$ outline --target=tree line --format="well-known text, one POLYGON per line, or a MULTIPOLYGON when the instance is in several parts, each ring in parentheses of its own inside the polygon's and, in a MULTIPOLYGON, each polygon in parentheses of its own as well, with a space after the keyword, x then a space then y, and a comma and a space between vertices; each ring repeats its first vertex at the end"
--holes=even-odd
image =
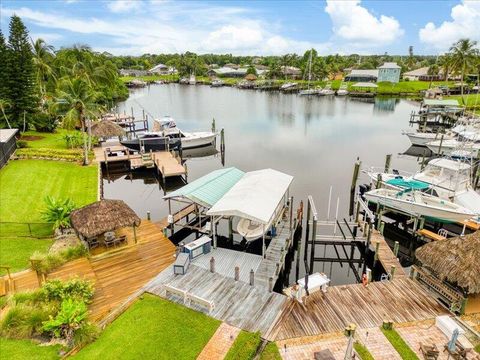
POLYGON ((32 127, 40 131, 53 131, 59 123, 68 128, 80 127, 85 129, 85 120, 89 117, 94 117, 103 109, 110 107, 117 101, 128 97, 128 90, 120 79, 116 65, 111 56, 92 51, 88 46, 78 45, 57 50, 40 39, 33 42, 29 37, 28 30, 18 16, 14 15, 10 18, 8 39, 0 32, 0 128, 11 127, 23 130, 32 127))

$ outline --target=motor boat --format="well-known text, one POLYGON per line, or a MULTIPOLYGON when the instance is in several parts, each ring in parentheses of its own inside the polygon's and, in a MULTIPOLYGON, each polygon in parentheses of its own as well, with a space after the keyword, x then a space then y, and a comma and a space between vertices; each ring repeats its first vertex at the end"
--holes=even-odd
POLYGON ((449 156, 455 151, 460 150, 464 150, 472 152, 477 155, 480 150, 480 141, 475 142, 471 141, 463 141, 456 139, 449 139, 447 140, 437 140, 429 142, 425 145, 435 154, 449 156))
POLYGON ((303 96, 316 95, 320 95, 322 90, 321 88, 313 88, 311 89, 304 89, 299 91, 299 95, 303 96))
POLYGON ((331 83, 327 83, 327 84, 324 88, 320 90, 319 95, 324 95, 322 96, 330 95, 334 95, 335 93, 335 92, 331 87, 331 83))
POLYGON ((289 83, 286 83, 282 85, 281 85, 280 89, 281 91, 290 90, 297 87, 297 83, 291 82, 287 82, 289 83))
POLYGON ((211 87, 221 87, 225 85, 225 82, 224 81, 219 79, 214 79, 216 80, 212 80, 211 85, 211 87))
POLYGON ((472 211, 464 207, 444 199, 424 193, 420 191, 411 189, 407 189, 400 191, 391 189, 381 188, 368 191, 364 195, 368 202, 379 204, 417 217, 424 217, 446 222, 460 222, 470 219, 477 215, 472 211))
POLYGON ((438 158, 429 161, 424 170, 415 174, 410 174, 396 170, 392 173, 384 173, 370 169, 367 173, 373 183, 377 182, 379 174, 382 180, 381 186, 388 189, 399 190, 410 188, 428 193, 437 196, 441 199, 453 202, 467 208, 480 216, 480 195, 473 188, 471 180, 471 176, 472 168, 470 164, 457 160, 442 158, 438 158))
POLYGON ((161 119, 155 119, 153 124, 153 128, 156 132, 160 133, 169 138, 174 139, 180 140, 182 149, 188 149, 212 145, 215 141, 218 132, 185 132, 178 128, 174 119, 169 116, 166 116, 161 119))
POLYGON ((237 226, 237 232, 248 242, 253 241, 260 238, 265 234, 266 234, 271 227, 271 223, 267 226, 262 224, 245 218, 241 218, 237 226))
MULTIPOLYGON (((422 132, 404 131, 403 134, 407 136, 409 139, 412 145, 419 146, 423 146, 423 147, 427 146, 427 143, 437 140, 441 138, 442 134, 429 132, 422 132)), ((453 139, 455 135, 449 134, 443 134, 443 139, 446 140, 453 139)))
POLYGON ((181 140, 177 138, 173 138, 163 135, 163 133, 153 132, 146 132, 134 139, 130 139, 119 141, 122 145, 132 150, 137 151, 143 152, 158 151, 173 150, 179 148, 181 144, 181 140))
POLYGON ((349 94, 347 93, 349 93, 347 89, 348 87, 346 83, 341 83, 340 87, 337 91, 337 96, 344 96, 349 94))
POLYGON ((190 85, 195 85, 196 83, 196 78, 194 74, 192 73, 189 78, 188 83, 190 85))

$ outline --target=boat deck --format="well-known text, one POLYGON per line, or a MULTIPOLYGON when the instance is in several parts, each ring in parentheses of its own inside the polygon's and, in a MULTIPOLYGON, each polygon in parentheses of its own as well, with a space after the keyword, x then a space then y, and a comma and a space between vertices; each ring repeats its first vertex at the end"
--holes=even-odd
POLYGON ((379 327, 385 319, 395 322, 407 322, 434 318, 447 312, 419 285, 408 278, 404 278, 391 281, 371 283, 366 287, 361 284, 329 287, 326 293, 320 291, 313 294, 306 299, 306 303, 302 304, 294 300, 290 300, 285 310, 268 337, 280 340, 298 337, 310 336, 334 332, 343 331, 346 326, 353 323, 362 328, 379 327))
POLYGON ((146 286, 143 290, 187 306, 196 310, 206 312, 211 316, 228 324, 252 332, 258 331, 262 334, 266 334, 278 318, 287 300, 285 296, 271 292, 262 287, 250 285, 242 281, 236 281, 232 278, 215 273, 191 263, 186 275, 174 275, 172 266, 168 267, 146 286), (198 297, 213 305, 213 309, 209 310, 195 302, 189 302, 185 303, 182 297, 166 293, 164 287, 165 285, 198 297))

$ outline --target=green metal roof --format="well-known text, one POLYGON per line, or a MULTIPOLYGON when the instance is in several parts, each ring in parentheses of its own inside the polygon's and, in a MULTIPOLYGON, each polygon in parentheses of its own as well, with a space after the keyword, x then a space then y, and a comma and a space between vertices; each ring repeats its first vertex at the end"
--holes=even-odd
POLYGON ((234 167, 216 170, 204 176, 165 196, 164 199, 184 198, 206 207, 211 207, 243 177, 244 172, 234 167))
POLYGON ((453 99, 441 99, 443 100, 437 99, 423 99, 424 105, 431 106, 459 106, 459 104, 457 100, 453 99))

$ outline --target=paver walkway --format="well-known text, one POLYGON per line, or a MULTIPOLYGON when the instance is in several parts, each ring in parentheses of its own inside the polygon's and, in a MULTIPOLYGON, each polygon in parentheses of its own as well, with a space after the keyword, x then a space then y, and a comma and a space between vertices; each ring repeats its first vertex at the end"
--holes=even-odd
POLYGON ((379 327, 363 329, 358 329, 357 332, 359 339, 367 348, 374 358, 376 360, 401 360, 400 356, 388 340, 381 331, 379 327))
POLYGON ((306 337, 279 341, 277 343, 281 357, 286 360, 309 360, 313 359, 315 353, 326 349, 330 350, 336 360, 343 360, 344 358, 348 342, 348 338, 341 334, 335 333, 337 334, 310 337, 306 337))
MULTIPOLYGON (((431 345, 435 344, 440 353, 438 360, 448 359, 448 352, 444 352, 444 346, 450 340, 435 326, 434 321, 430 321, 417 324, 413 324, 408 326, 396 326, 395 329, 415 353, 421 358, 423 358, 420 349, 420 343, 431 345)), ((475 354, 473 351, 467 354, 467 359, 475 359, 475 354)))
POLYGON ((239 328, 231 326, 225 323, 222 323, 197 358, 197 360, 223 360, 240 332, 239 328))

